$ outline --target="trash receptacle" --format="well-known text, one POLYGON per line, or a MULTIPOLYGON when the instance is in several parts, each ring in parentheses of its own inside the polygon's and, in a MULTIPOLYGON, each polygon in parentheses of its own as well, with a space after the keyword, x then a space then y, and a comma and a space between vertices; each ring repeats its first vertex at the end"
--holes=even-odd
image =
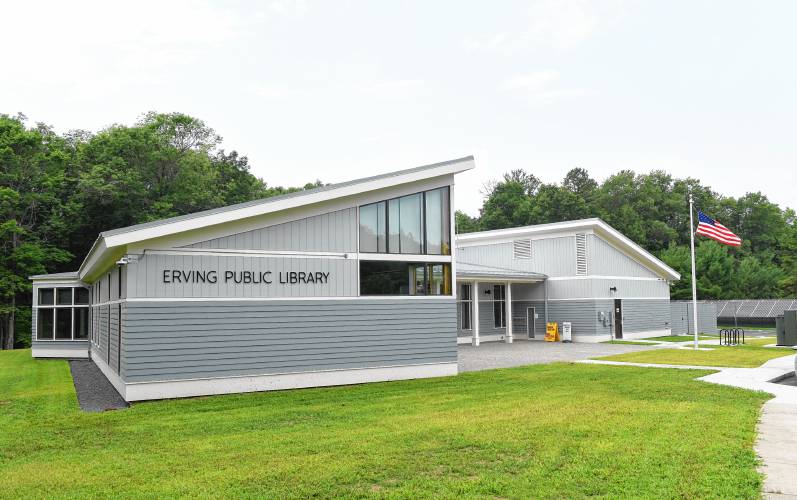
POLYGON ((780 315, 775 317, 776 339, 776 343, 781 346, 786 345, 784 315, 780 315))

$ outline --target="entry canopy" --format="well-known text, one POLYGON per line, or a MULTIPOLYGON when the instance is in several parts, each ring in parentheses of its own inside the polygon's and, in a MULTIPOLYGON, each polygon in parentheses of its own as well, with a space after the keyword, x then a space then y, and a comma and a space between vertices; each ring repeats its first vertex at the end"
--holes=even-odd
POLYGON ((548 277, 544 274, 504 268, 462 262, 458 261, 456 265, 456 276, 457 280, 507 281, 531 283, 544 281, 548 277))

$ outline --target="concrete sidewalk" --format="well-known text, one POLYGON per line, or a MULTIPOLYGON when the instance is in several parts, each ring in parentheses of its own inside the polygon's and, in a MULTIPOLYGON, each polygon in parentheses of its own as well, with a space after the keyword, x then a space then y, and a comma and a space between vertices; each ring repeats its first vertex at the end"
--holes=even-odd
POLYGON ((758 435, 755 448, 763 463, 759 470, 765 475, 763 494, 768 498, 797 498, 797 387, 770 382, 794 373, 795 354, 768 361, 758 368, 746 369, 725 369, 720 372, 699 378, 708 382, 763 391, 773 394, 775 398, 764 404, 758 428, 758 435))

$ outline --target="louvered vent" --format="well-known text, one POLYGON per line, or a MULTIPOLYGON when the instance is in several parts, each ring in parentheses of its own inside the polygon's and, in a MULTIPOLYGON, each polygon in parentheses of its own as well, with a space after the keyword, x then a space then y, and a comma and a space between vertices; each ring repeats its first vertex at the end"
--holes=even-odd
POLYGON ((586 234, 582 233, 577 233, 575 237, 576 237, 576 275, 587 275, 587 257, 586 238, 586 234))
POLYGON ((531 239, 524 239, 520 240, 513 240, 513 255, 514 259, 531 259, 531 239))

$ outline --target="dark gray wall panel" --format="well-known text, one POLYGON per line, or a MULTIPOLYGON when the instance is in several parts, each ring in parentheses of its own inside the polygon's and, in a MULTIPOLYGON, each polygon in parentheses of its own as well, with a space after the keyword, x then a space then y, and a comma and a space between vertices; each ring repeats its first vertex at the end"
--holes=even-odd
POLYGON ((456 362, 456 303, 453 299, 361 299, 282 301, 170 302, 129 302, 125 307, 122 349, 122 372, 126 382, 281 373, 390 366, 427 363, 456 362))
MULTIPOLYGON (((673 334, 693 334, 693 306, 691 301, 671 301, 670 308, 672 328, 673 334)), ((698 301, 698 328, 701 333, 717 333, 716 305, 710 302, 698 301)))
POLYGON ((356 252, 356 207, 333 212, 245 232, 188 245, 193 248, 251 250, 282 250, 338 252, 356 252))
POLYGON ((644 332, 648 331, 663 330, 671 327, 670 302, 668 299, 656 300, 640 300, 626 299, 622 301, 623 329, 624 333, 644 332))

